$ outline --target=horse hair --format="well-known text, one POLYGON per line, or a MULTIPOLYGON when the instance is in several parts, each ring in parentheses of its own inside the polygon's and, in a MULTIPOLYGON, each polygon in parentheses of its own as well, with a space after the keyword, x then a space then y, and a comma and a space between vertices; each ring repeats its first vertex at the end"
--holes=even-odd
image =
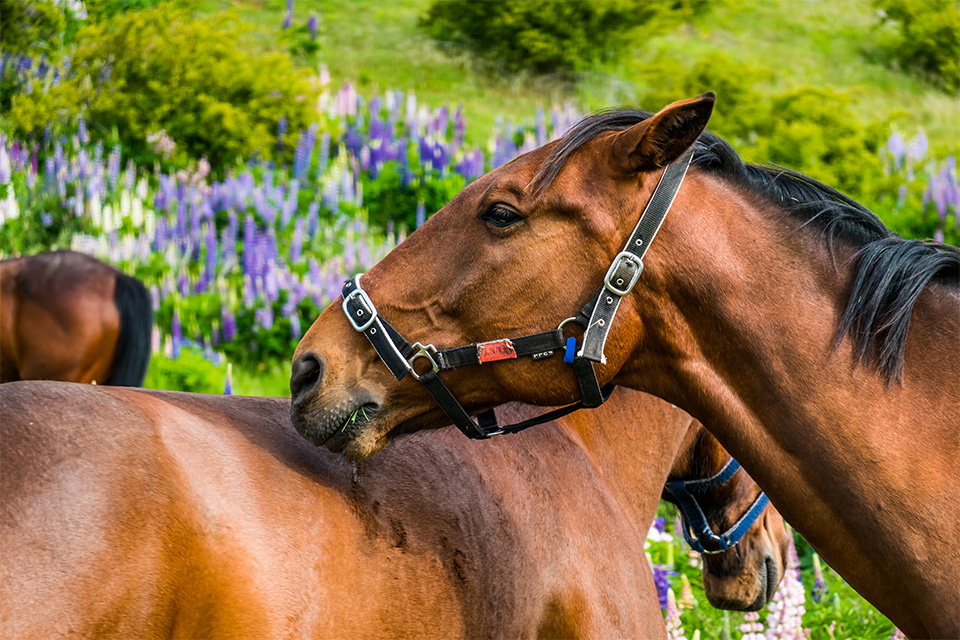
MULTIPOLYGON (((854 283, 835 340, 835 349, 847 334, 852 338, 858 363, 875 365, 890 382, 901 381, 906 339, 913 307, 923 289, 931 280, 960 290, 960 248, 931 241, 905 240, 888 229, 876 215, 849 197, 801 173, 773 165, 746 164, 730 144, 706 130, 695 144, 692 166, 715 175, 761 198, 802 221, 798 229, 812 227, 820 229, 831 256, 836 238, 857 249, 854 283)), ((570 156, 599 133, 626 129, 652 116, 649 112, 637 110, 611 110, 588 116, 573 126, 540 168, 534 182, 538 191, 548 187, 570 156)))

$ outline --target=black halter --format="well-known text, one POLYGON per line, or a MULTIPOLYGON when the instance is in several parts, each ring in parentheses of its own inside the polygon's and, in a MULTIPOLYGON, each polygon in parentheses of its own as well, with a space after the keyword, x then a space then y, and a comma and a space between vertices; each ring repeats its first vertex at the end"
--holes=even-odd
POLYGON ((432 344, 410 343, 379 315, 370 297, 360 286, 361 273, 343 285, 343 310, 353 328, 366 336, 398 381, 409 373, 422 384, 453 423, 468 437, 480 439, 506 433, 513 433, 535 425, 554 420, 579 409, 597 407, 608 399, 614 388, 613 383, 600 387, 594 369, 593 362, 606 363, 603 349, 621 299, 630 293, 640 277, 643 267, 642 259, 658 231, 676 196, 693 155, 692 147, 666 168, 624 248, 616 257, 605 275, 603 284, 576 316, 566 319, 554 330, 516 338, 504 339, 439 350, 432 344), (480 413, 476 423, 439 377, 439 372, 461 366, 480 364, 529 356, 536 360, 551 357, 564 350, 564 361, 573 365, 583 399, 578 402, 513 425, 499 426, 493 409, 480 413), (562 328, 571 321, 584 327, 582 346, 576 353, 575 338, 563 339, 562 328), (425 360, 429 368, 421 375, 413 365, 419 358, 425 360))
POLYGON ((683 534, 690 547, 703 554, 719 554, 739 543, 745 534, 755 522, 769 502, 769 498, 762 492, 757 497, 748 509, 733 526, 723 533, 718 535, 713 532, 695 496, 705 494, 726 484, 741 467, 733 457, 716 475, 704 479, 668 481, 664 486, 663 499, 676 505, 681 511, 683 523, 683 534), (705 548, 703 541, 708 541, 711 549, 705 548))

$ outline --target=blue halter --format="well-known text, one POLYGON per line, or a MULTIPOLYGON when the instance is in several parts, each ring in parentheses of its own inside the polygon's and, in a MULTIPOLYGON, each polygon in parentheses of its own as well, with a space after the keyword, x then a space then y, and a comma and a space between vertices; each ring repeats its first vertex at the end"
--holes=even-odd
POLYGON ((665 482, 664 491, 664 499, 678 506, 681 512, 684 538, 693 549, 704 554, 719 554, 739 543, 770 501, 762 491, 749 508, 731 528, 718 536, 712 531, 702 510, 694 496, 708 493, 726 484, 741 467, 733 457, 715 476, 698 480, 678 480, 665 482), (702 541, 708 541, 713 549, 707 550, 702 541))

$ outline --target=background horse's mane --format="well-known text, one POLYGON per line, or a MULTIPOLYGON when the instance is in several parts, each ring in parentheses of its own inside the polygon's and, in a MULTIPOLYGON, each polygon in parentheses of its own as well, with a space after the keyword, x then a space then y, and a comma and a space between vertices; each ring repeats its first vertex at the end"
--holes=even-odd
MULTIPOLYGON (((836 338, 836 345, 847 335, 851 335, 858 360, 862 364, 874 363, 890 381, 900 380, 902 374, 905 344, 913 305, 928 282, 935 281, 960 290, 960 249, 932 241, 905 240, 890 231, 874 213, 845 195, 801 173, 776 166, 745 163, 730 144, 706 130, 696 143, 692 166, 718 176, 799 219, 800 227, 821 229, 823 239, 832 257, 834 240, 839 239, 857 250, 854 281, 836 338)), ((609 110, 588 116, 572 127, 540 168, 534 182, 537 191, 547 188, 573 153, 601 132, 626 129, 652 116, 649 112, 638 110, 609 110)))

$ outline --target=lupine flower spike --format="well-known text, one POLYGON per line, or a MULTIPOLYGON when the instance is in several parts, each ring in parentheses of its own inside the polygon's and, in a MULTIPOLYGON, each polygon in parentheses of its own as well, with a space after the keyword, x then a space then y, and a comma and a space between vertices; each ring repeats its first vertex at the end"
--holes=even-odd
POLYGON ((681 609, 692 609, 696 606, 697 601, 693 593, 691 585, 686 575, 681 573, 681 593, 678 602, 678 607, 681 609))
POLYGON ((814 583, 811 592, 811 597, 815 603, 819 603, 823 597, 829 590, 824 581, 822 569, 818 554, 814 553, 813 556, 813 567, 814 583))
POLYGON ((805 612, 805 590, 801 581, 798 557, 793 539, 791 536, 788 551, 788 564, 780 586, 769 606, 769 612, 766 618, 767 628, 766 640, 806 640, 809 634, 809 630, 803 630, 803 616, 805 612))
POLYGON ((667 635, 670 640, 686 640, 686 638, 680 617, 675 595, 672 589, 668 589, 667 593, 666 622, 667 635))

